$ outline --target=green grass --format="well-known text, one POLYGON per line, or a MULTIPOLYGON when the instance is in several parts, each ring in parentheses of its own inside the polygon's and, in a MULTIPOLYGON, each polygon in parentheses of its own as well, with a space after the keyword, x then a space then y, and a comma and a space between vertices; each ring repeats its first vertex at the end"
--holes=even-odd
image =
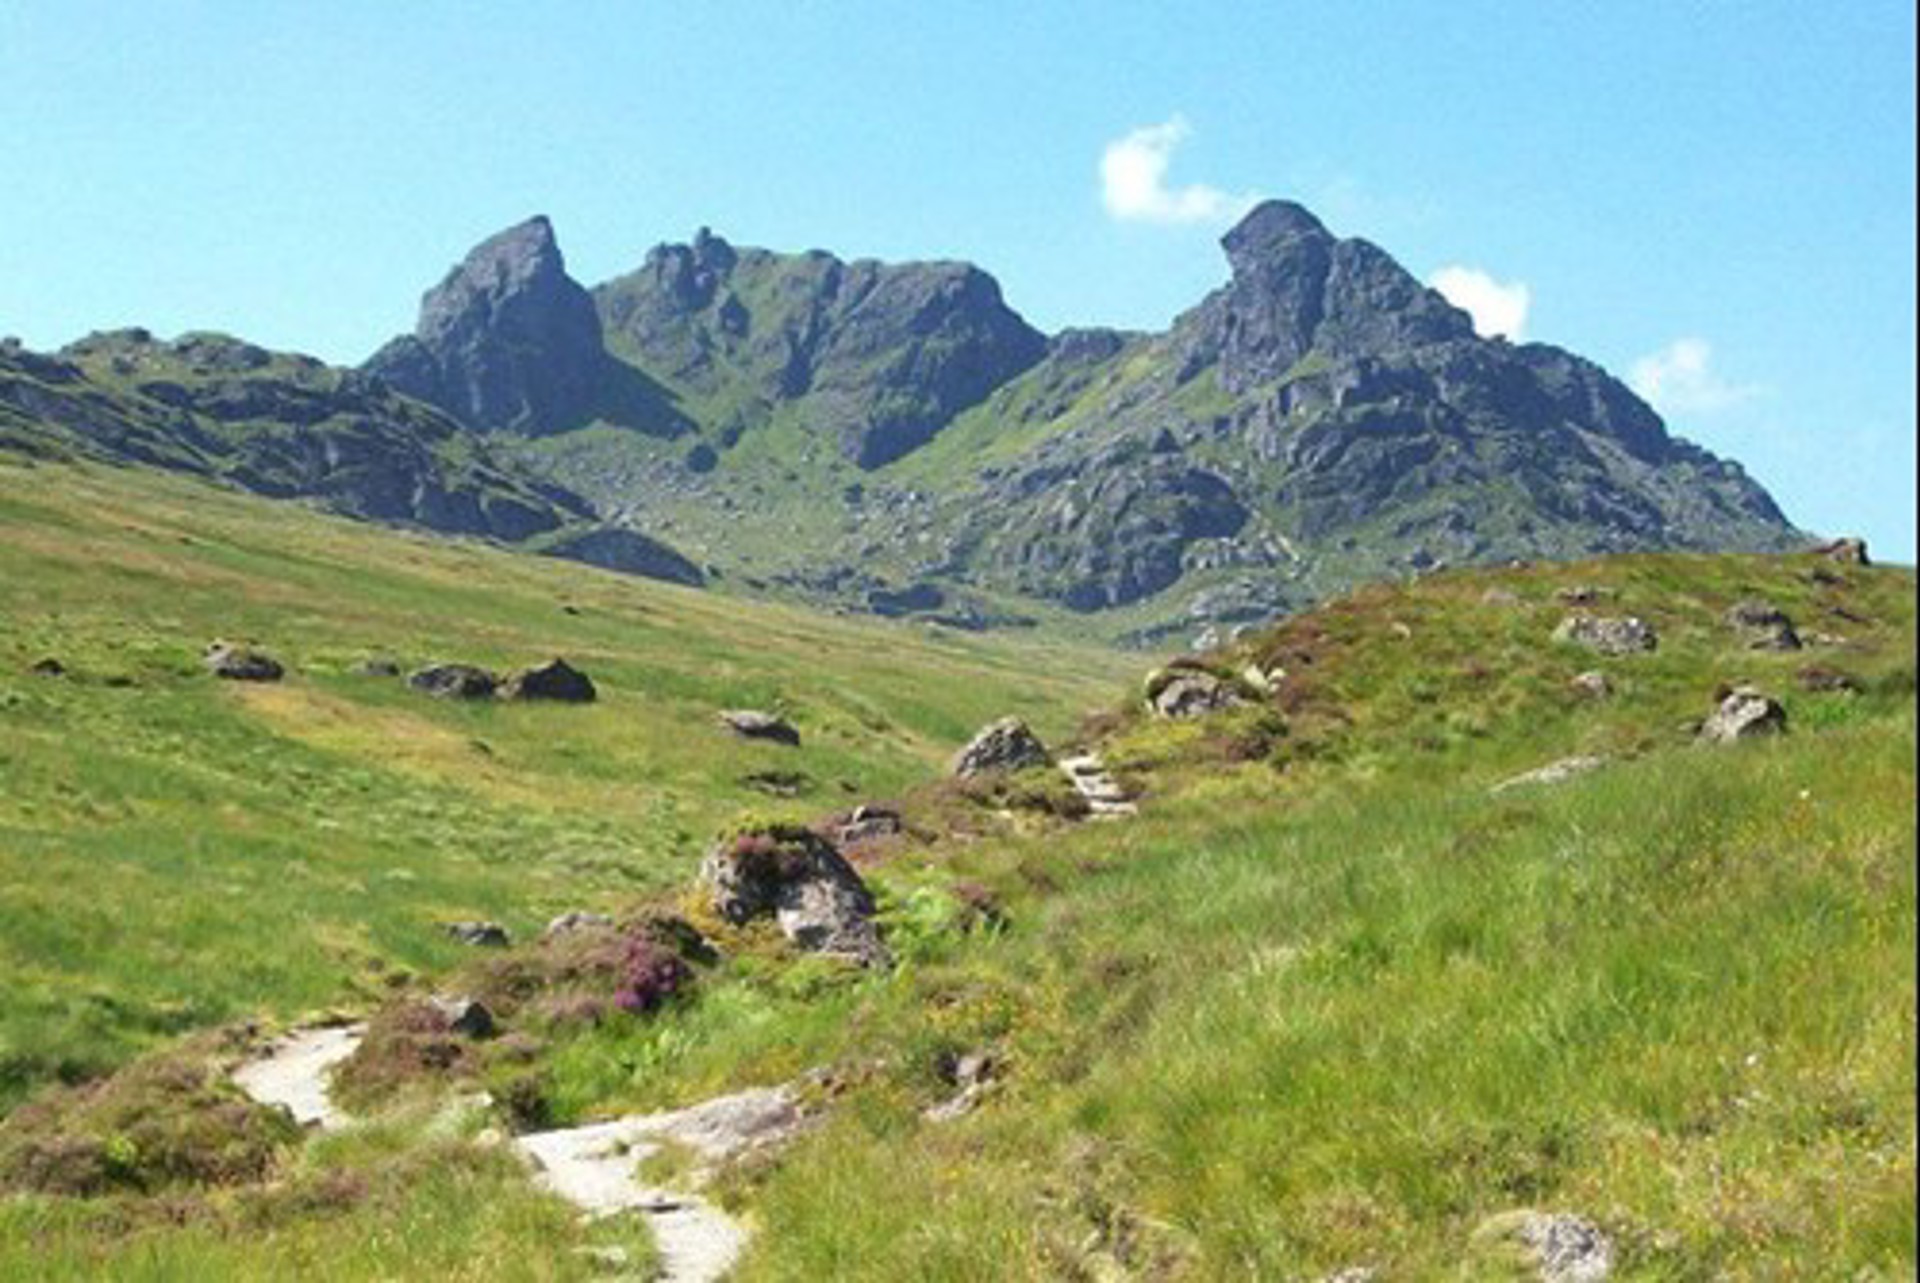
MULTIPOLYGON (((824 1122, 780 1157, 722 1172, 716 1194, 758 1227, 744 1279, 1309 1278, 1367 1263, 1389 1278, 1503 1278, 1472 1240, 1484 1219, 1525 1206, 1579 1211, 1616 1239, 1623 1278, 1911 1278, 1915 1265, 1914 577, 1796 557, 1645 557, 1452 575, 1363 591, 1208 658, 1221 671, 1283 668, 1273 705, 1175 725, 1142 715, 1133 663, 1095 652, 836 620, 346 524, 165 479, 45 466, 0 475, 0 875, 0 1028, 11 1101, 52 1077, 85 1077, 211 1023, 378 1002, 408 972, 460 986, 475 974, 434 925, 444 917, 496 916, 525 937, 556 910, 674 898, 710 834, 743 810, 813 816, 871 796, 896 797, 921 834, 867 868, 897 967, 875 974, 794 956, 765 934, 717 932, 727 956, 658 1016, 540 1034, 525 1066, 557 1119, 656 1109, 759 1083, 811 1081, 824 1122), (1031 811, 1010 822, 933 779, 950 748, 987 717, 1017 707, 1059 741, 1089 707, 1109 765, 1145 795, 1137 821, 1071 826, 1031 811), (349 669, 377 652, 508 665, 561 653, 594 674, 604 698, 590 709, 444 706, 349 669), (1571 584, 1611 590, 1595 612, 1640 614, 1660 631, 1658 652, 1608 660, 1549 640, 1571 584), (1754 681, 1782 699, 1792 727, 1780 740, 1704 749, 1691 731, 1725 681, 1754 681), (233 688, 201 675, 194 654, 214 634, 254 639, 294 665, 282 687, 233 688), (1779 603, 1817 644, 1791 655, 1747 651, 1721 618, 1742 597, 1779 603), (985 1049, 1003 1069, 995 1090, 958 1122, 927 1122, 953 1055, 985 1049), (715 731, 714 707, 781 707, 807 737, 798 752, 743 744, 715 731), (1570 753, 1603 753, 1610 765, 1557 786, 1490 794, 1493 782, 1570 753), (775 804, 740 779, 769 768, 805 771, 812 791, 775 804), (1795 675, 1811 663, 1850 673, 1859 693, 1805 691, 1795 675), (1568 679, 1604 670, 1615 695, 1585 700, 1568 679), (47 653, 74 673, 54 681, 22 671, 47 653)), ((588 1234, 492 1149, 415 1097, 367 1127, 285 1152, 270 1184, 80 1201, 18 1196, 0 1204, 0 1278, 585 1277, 588 1234)))
POLYGON ((932 771, 978 724, 1016 708, 1060 732, 1105 691, 1110 656, 808 616, 470 545, 379 531, 166 478, 100 469, 6 467, 0 476, 0 966, 0 1109, 48 1078, 83 1078, 184 1030, 243 1017, 288 1020, 315 1009, 366 1004, 402 973, 442 970, 459 955, 436 924, 449 918, 496 917, 524 936, 553 913, 684 882, 711 832, 741 810, 769 803, 742 779, 763 769, 801 771, 809 784, 792 806, 815 812, 894 792, 932 771), (511 666, 562 654, 594 676, 603 698, 590 708, 447 705, 351 669, 377 654, 511 666), (273 687, 218 683, 199 670, 198 651, 215 636, 252 639, 290 664, 291 679, 273 687), (714 710, 744 705, 783 709, 806 736, 799 751, 738 741, 717 728, 714 710), (70 676, 51 680, 25 672, 41 656, 58 656, 70 676))

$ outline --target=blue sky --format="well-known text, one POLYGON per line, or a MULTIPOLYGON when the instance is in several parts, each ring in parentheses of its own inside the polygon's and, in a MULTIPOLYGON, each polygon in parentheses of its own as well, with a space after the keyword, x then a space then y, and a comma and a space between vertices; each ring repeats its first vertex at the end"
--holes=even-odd
POLYGON ((9 159, 0 215, 0 330, 50 348, 97 327, 216 328, 345 363, 410 325, 419 293, 479 237, 536 211, 552 216, 575 275, 590 283, 637 265, 649 246, 708 225, 737 242, 862 256, 971 258, 996 273, 1011 303, 1043 328, 1090 322, 1157 329, 1222 278, 1221 225, 1254 194, 1301 199, 1340 233, 1365 235, 1476 306, 1483 319, 1592 356, 1655 397, 1675 430, 1744 462, 1809 529, 1864 532, 1882 555, 1912 561, 1915 541, 1915 30, 1909 3, 1311 4, 795 4, 88 3, 15 0, 0 6, 0 127, 9 159))

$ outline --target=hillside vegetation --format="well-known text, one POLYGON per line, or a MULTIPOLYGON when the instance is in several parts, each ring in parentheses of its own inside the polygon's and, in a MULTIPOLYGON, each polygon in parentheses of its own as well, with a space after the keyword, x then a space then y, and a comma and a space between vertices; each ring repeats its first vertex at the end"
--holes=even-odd
POLYGON ((1608 1236, 1616 1278, 1912 1277, 1915 1253, 1914 576, 1815 556, 1649 555, 1449 573, 1361 591, 1150 677, 1152 693, 1185 676, 1232 706, 1185 719, 1146 710, 1137 665, 1099 654, 788 613, 479 548, 437 545, 149 477, 45 467, 0 473, 6 672, 0 679, 0 886, 10 1104, 34 1093, 0 1128, 0 1277, 588 1278, 596 1244, 645 1258, 644 1234, 620 1220, 585 1226, 527 1184, 493 1133, 681 1105, 746 1086, 799 1083, 814 1125, 788 1147, 723 1169, 716 1194, 756 1230, 742 1279, 1316 1279, 1366 1267, 1379 1279, 1525 1277, 1505 1216, 1530 1208, 1575 1213, 1608 1236), (719 918, 693 886, 694 862, 716 835, 822 817, 875 797, 897 805, 906 831, 856 851, 892 965, 845 965, 719 918), (342 1083, 366 1124, 302 1144, 258 1122, 216 1131, 223 1149, 137 1122, 213 1092, 204 1077, 247 1016, 283 1022, 327 1006, 374 1017, 374 1034, 342 1083), (573 906, 678 917, 716 951, 621 1013, 574 1019, 598 964, 530 940, 547 916, 573 906), (1053 746, 1092 746, 1141 806, 1137 819, 1083 823, 1049 771, 966 785, 942 778, 945 757, 981 722, 1022 713, 1053 746), (601 686, 591 707, 443 703, 352 668, 370 653, 512 666, 564 653, 601 686), (442 1062, 412 1059, 407 1005, 430 985, 486 996, 505 1022, 500 1037, 442 1062), (1698 724, 1739 683, 1779 701, 1785 734, 1702 744, 1698 724), (289 681, 251 687, 207 678, 198 650, 214 634, 256 642, 290 663, 289 681), (1642 619, 1658 647, 1601 656, 1554 631, 1572 614, 1642 619), (745 704, 787 712, 804 736, 799 750, 726 738, 712 712, 745 704), (118 1164, 80 1197, 58 1191, 54 1131, 118 1164), (1758 650, 1728 611, 1759 600, 1792 617, 1802 649, 1758 650), (525 942, 480 958, 440 934, 443 920, 488 917, 525 942), (768 798, 742 777, 799 769, 799 795, 768 798), (1495 786, 1576 754, 1588 769, 1559 780, 1495 786), (47 1080, 92 1078, 145 1052, 102 1086, 48 1091, 47 1080), (448 1103, 482 1087, 494 1103, 456 1117, 448 1103), (66 678, 24 671, 58 655, 66 678))
POLYGON ((0 463, 0 958, 0 1109, 48 1079, 75 1080, 118 1065, 131 1051, 182 1032, 241 1017, 286 1018, 366 998, 408 971, 444 967, 458 951, 439 923, 491 917, 524 934, 553 914, 684 881, 711 831, 776 788, 821 810, 886 796, 927 775, 980 723, 1016 704, 1042 724, 1065 728, 1126 669, 1107 655, 782 611, 551 561, 376 530, 150 473, 0 463), (364 661, 469 662, 504 672, 560 655, 590 673, 599 701, 582 707, 432 700, 393 676, 360 675, 364 661), (201 652, 216 638, 259 645, 290 668, 286 682, 220 683, 203 670, 201 652), (798 749, 737 739, 715 722, 717 710, 746 707, 784 713, 804 736, 798 749), (45 658, 65 669, 59 678, 29 671, 45 658))

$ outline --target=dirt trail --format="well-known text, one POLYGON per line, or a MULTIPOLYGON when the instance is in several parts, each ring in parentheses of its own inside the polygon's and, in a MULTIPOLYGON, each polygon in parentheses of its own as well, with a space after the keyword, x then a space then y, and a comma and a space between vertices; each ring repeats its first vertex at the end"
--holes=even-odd
POLYGON ((1115 779, 1108 773, 1100 757, 1090 751, 1077 756, 1064 759, 1058 764, 1074 787, 1089 802, 1091 819, 1119 819, 1137 815, 1137 806, 1115 779))
MULTIPOLYGON (((785 1140, 800 1127, 800 1114, 791 1091, 768 1087, 716 1098, 682 1110, 626 1117, 614 1121, 519 1136, 511 1144, 535 1171, 538 1184, 596 1218, 635 1210, 646 1216, 661 1257, 664 1283, 715 1283, 733 1266, 749 1239, 746 1228, 699 1195, 645 1184, 636 1169, 643 1160, 669 1143, 686 1149, 697 1161, 689 1180, 696 1184, 712 1166, 747 1150, 785 1140)), ((350 1055, 365 1035, 364 1024, 299 1029, 269 1043, 259 1055, 233 1070, 233 1081, 248 1095, 264 1104, 285 1106, 300 1123, 324 1130, 339 1127, 348 1120, 327 1094, 331 1070, 350 1055)))
POLYGON ((634 1210, 647 1214, 667 1283, 710 1283, 723 1277, 740 1255, 749 1237, 747 1230, 714 1204, 696 1194, 647 1185, 636 1170, 643 1160, 669 1142, 693 1152, 703 1169, 749 1149, 776 1142, 791 1135, 801 1122, 793 1096, 784 1089, 772 1087, 716 1098, 680 1111, 628 1117, 609 1122, 521 1136, 513 1143, 536 1169, 539 1183, 596 1217, 634 1210))
POLYGON ((271 1041, 259 1055, 238 1067, 231 1076, 243 1093, 264 1104, 285 1106, 299 1123, 325 1129, 338 1127, 345 1117, 327 1094, 331 1069, 350 1056, 365 1034, 364 1024, 316 1027, 298 1030, 271 1041))

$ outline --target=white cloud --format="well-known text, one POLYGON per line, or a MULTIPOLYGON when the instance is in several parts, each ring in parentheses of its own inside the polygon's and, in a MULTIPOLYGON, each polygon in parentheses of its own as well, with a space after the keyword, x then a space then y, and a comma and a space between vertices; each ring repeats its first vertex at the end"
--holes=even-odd
POLYGON ((1681 337, 1656 353, 1641 358, 1633 364, 1628 381, 1635 391, 1664 414, 1710 413, 1722 410, 1755 396, 1762 390, 1758 385, 1729 383, 1713 369, 1711 345, 1699 337, 1681 337))
POLYGON ((1434 272, 1429 283, 1452 303, 1469 313, 1477 333, 1484 337, 1503 336, 1515 342, 1521 341, 1531 302, 1531 289, 1525 282, 1501 282, 1480 268, 1452 265, 1434 272))
POLYGON ((1114 219, 1172 224, 1227 221, 1244 212, 1254 202, 1251 196, 1231 194, 1203 183, 1174 188, 1167 187, 1166 175, 1174 149, 1192 132, 1184 117, 1177 114, 1161 124, 1138 128, 1105 146, 1100 163, 1103 204, 1114 219))

